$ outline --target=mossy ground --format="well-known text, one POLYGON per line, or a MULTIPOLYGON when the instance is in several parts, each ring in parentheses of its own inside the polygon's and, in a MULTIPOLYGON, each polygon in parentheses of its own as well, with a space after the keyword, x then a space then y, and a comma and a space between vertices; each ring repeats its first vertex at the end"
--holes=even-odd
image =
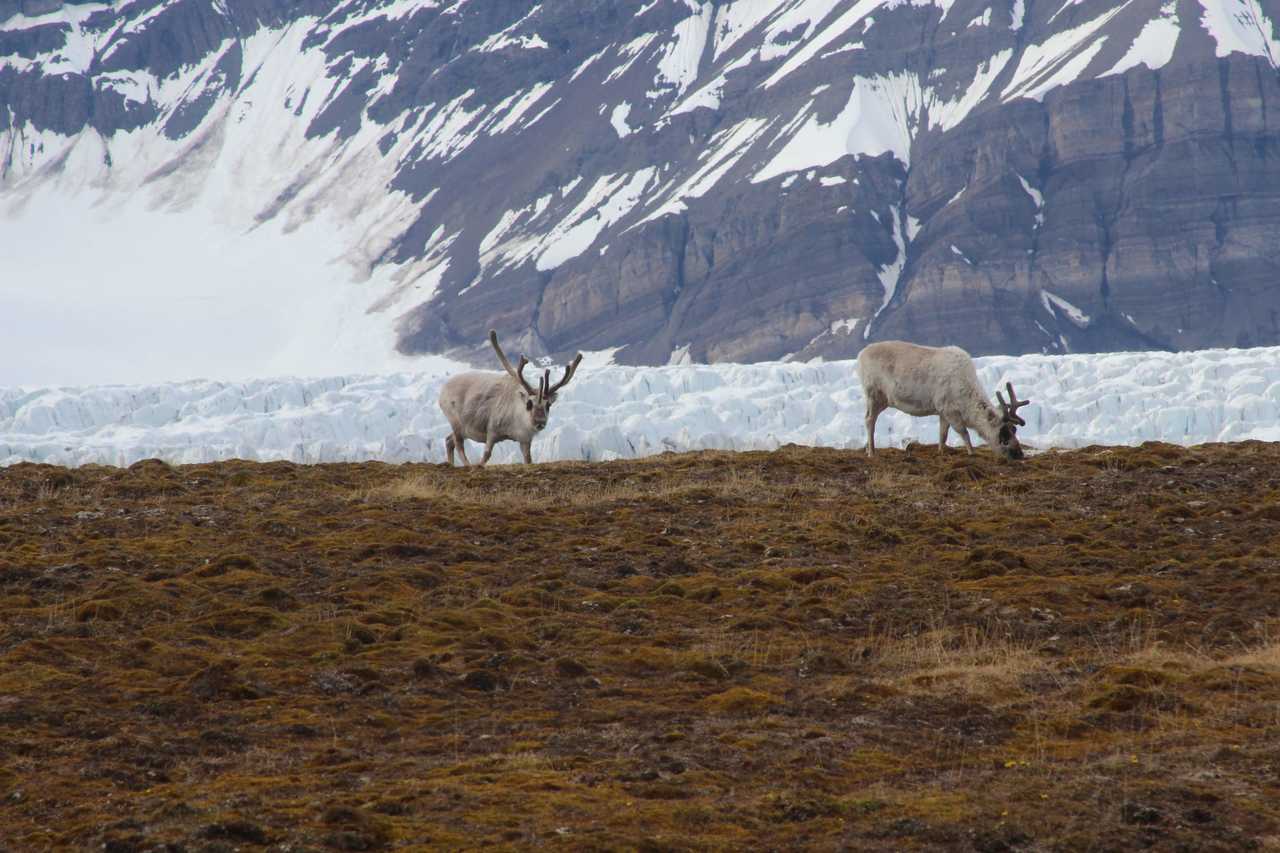
POLYGON ((437 466, 139 463, 126 470, 19 465, 0 471, 0 849, 149 850, 464 848, 484 846, 620 849, 1185 849, 1277 848, 1280 836, 1280 445, 1246 443, 1185 449, 1162 445, 1042 454, 1019 465, 923 447, 878 454, 791 447, 772 453, 698 453, 627 462, 448 469, 437 466))

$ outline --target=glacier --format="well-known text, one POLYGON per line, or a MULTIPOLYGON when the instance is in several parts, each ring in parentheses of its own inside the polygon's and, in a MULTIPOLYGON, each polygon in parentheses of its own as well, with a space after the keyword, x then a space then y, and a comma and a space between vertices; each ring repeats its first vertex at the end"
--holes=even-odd
MULTIPOLYGON (((377 460, 390 463, 443 461, 447 425, 435 401, 449 371, 438 366, 424 371, 371 375, 67 387, 0 387, 0 466, 30 461, 69 466, 96 464, 126 466, 147 457, 180 464, 241 458, 309 463, 377 460)), ((788 443, 855 449, 865 444, 863 397, 853 361, 624 367, 589 359, 576 379, 562 391, 548 428, 533 444, 534 459, 604 461, 673 451, 774 449, 788 443)), ((991 392, 1008 381, 1033 404, 1023 411, 1028 424, 1019 434, 1025 445, 1038 449, 1137 444, 1151 439, 1180 444, 1249 440, 1280 441, 1280 347, 1179 352, 998 356, 974 359, 981 382, 991 392)), ((937 419, 912 417, 891 410, 880 417, 876 438, 883 447, 936 442, 937 419)), ((517 462, 518 446, 508 441, 495 450, 495 463, 517 462)))

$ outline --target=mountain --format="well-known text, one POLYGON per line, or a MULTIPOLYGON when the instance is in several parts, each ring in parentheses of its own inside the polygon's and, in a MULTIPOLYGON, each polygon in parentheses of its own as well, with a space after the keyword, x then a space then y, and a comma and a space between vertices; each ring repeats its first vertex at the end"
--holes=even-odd
MULTIPOLYGON (((285 277, 318 250, 299 236, 327 221, 323 249, 344 263, 326 268, 333 285, 292 284, 288 299, 363 318, 344 335, 382 328, 400 351, 485 360, 484 332, 494 326, 513 350, 558 358, 582 349, 631 364, 851 357, 867 342, 889 338, 962 345, 977 355, 1280 344, 1280 289, 1272 250, 1280 231, 1280 0, 559 0, 306 0, 136 0, 126 3, 0 0, 0 228, 15 229, 44 196, 90 199, 95 209, 145 197, 148 212, 203 212, 230 236, 219 255, 271 232, 285 277)), ((112 263, 94 273, 111 290, 112 263)), ((181 293, 186 272, 165 286, 181 293)))

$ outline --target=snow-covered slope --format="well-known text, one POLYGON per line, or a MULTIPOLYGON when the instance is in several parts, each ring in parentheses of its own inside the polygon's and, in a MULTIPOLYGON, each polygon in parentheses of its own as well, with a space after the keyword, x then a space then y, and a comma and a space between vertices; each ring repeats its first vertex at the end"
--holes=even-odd
POLYGON ((0 336, 0 382, 136 380, 202 373, 372 371, 404 366, 391 351, 476 354, 490 325, 535 355, 611 349, 623 364, 851 356, 867 341, 892 336, 1006 352, 1276 343, 1274 275, 1258 248, 1280 220, 1276 187, 1280 145, 1264 104, 1279 102, 1277 0, 691 0, 448 2, 440 0, 238 0, 135 0, 125 3, 0 0, 0 312, 20 334, 0 336), (1046 288, 1092 320, 1083 327, 1040 297, 1046 288))
MULTIPOLYGON (((149 456, 180 463, 239 458, 304 462, 378 460, 390 462, 443 461, 447 425, 435 402, 443 375, 402 374, 304 380, 282 379, 235 383, 206 382, 69 389, 0 389, 0 465, 32 460, 69 465, 92 463, 127 465, 149 456)), ((562 393, 547 431, 533 443, 535 460, 574 459, 599 460, 695 449, 771 449, 786 443, 857 448, 865 443, 863 398, 853 362, 631 368, 615 366, 584 370, 562 393)), ((1023 441, 1039 448, 1163 441, 1184 444, 1254 438, 1280 442, 1280 348, 1196 352, 1058 356, 990 357, 977 360, 980 378, 989 389, 1009 381, 1034 403, 1022 412, 1029 424, 1019 432, 1023 441)), ((882 445, 937 441, 936 420, 890 411, 881 416, 877 435, 882 445)), ((495 454, 496 461, 516 462, 519 449, 508 441, 495 454)))
POLYGON ((396 352, 394 330, 365 308, 369 290, 386 277, 385 269, 363 284, 351 284, 337 247, 344 229, 333 221, 313 222, 286 235, 283 222, 271 221, 243 234, 220 225, 213 207, 196 204, 181 210, 153 211, 141 196, 120 196, 98 203, 81 194, 49 191, 29 200, 18 220, 0 223, 0 384, 45 383, 160 382, 203 376, 325 375, 353 371, 376 372, 446 366, 454 362, 438 356, 411 359, 396 352), (74 252, 47 237, 53 224, 76 245, 74 252))

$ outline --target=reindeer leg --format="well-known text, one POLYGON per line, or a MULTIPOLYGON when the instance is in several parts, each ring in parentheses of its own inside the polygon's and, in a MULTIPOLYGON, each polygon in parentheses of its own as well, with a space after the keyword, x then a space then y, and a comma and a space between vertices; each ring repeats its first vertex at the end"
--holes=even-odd
POLYGON ((487 464, 492 454, 494 446, 498 442, 494 439, 487 439, 483 456, 478 465, 482 467, 487 464))
POLYGON ((958 428, 957 431, 963 440, 965 446, 968 454, 972 455, 974 452, 970 437, 966 428, 958 428))
POLYGON ((520 442, 520 445, 525 464, 532 464, 531 445, 530 441, 520 442))
POLYGON ((462 460, 464 467, 471 466, 465 448, 465 437, 460 433, 455 433, 453 437, 456 448, 462 460))
POLYGON ((939 451, 940 455, 945 454, 948 436, 950 429, 950 425, 945 418, 939 415, 939 451))
POLYGON ((447 458, 447 462, 450 467, 454 467, 455 443, 455 438, 452 433, 445 438, 445 445, 447 458))
POLYGON ((867 435, 866 454, 871 457, 875 451, 874 438, 875 425, 879 415, 886 406, 881 405, 878 400, 874 401, 869 395, 866 404, 866 415, 865 420, 867 435))

